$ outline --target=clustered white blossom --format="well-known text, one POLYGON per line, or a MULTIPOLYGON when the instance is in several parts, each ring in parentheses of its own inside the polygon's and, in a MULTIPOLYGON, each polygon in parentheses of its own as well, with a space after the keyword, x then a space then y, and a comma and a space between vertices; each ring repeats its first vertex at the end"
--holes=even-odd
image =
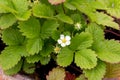
POLYGON ((71 41, 70 43, 71 37, 67 35, 68 36, 64 36, 62 33, 60 36, 60 39, 56 40, 58 41, 58 45, 59 44, 63 47, 68 46, 66 45, 70 45, 71 41))

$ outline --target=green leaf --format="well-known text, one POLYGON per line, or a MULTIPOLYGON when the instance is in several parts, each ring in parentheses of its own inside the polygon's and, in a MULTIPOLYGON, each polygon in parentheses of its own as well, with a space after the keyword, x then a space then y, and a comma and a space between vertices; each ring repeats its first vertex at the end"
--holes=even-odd
POLYGON ((21 45, 23 43, 24 39, 24 38, 21 34, 17 29, 7 28, 9 29, 5 29, 2 33, 2 38, 3 42, 7 44, 8 45, 21 45))
POLYGON ((37 18, 31 17, 29 20, 22 22, 19 23, 19 27, 21 32, 23 32, 23 35, 27 37, 28 38, 32 38, 39 37, 40 31, 40 24, 39 20, 35 19, 37 18))
POLYGON ((17 11, 13 9, 13 5, 11 0, 0 0, 0 13, 10 13, 8 12, 16 13, 17 11))
POLYGON ((44 57, 40 55, 39 59, 40 57, 40 62, 43 66, 44 65, 48 64, 51 58, 49 57, 51 56, 44 57))
POLYGON ((46 44, 40 52, 40 55, 44 57, 48 56, 52 53, 54 49, 53 50, 53 45, 47 44, 47 46, 46 44))
POLYGON ((16 18, 11 14, 5 14, 1 16, 0 17, 0 27, 1 29, 5 29, 11 26, 16 22, 16 18))
POLYGON ((17 19, 22 20, 26 20, 30 17, 31 13, 30 9, 29 11, 28 9, 28 5, 29 5, 27 0, 12 0, 12 1, 14 8, 14 9, 18 12, 13 14, 15 15, 17 19))
POLYGON ((96 10, 92 7, 93 3, 92 5, 90 4, 94 1, 93 0, 89 1, 91 0, 76 0, 72 1, 73 0, 69 1, 70 4, 74 6, 81 12, 85 14, 93 21, 95 21, 94 18, 94 13, 96 10))
POLYGON ((36 55, 32 55, 28 57, 26 57, 26 61, 29 63, 34 63, 39 61, 40 59, 40 55, 38 54, 34 54, 36 55))
POLYGON ((76 80, 87 80, 87 79, 84 74, 81 74, 80 76, 75 79, 76 80))
POLYGON ((14 66, 14 67, 7 70, 5 70, 5 74, 9 75, 13 75, 17 73, 21 70, 22 62, 23 61, 19 61, 17 65, 14 66))
POLYGON ((57 56, 57 61, 58 65, 62 66, 66 66, 70 65, 73 60, 73 54, 74 56, 73 51, 71 51, 68 47, 64 47, 66 48, 63 48, 57 56))
POLYGON ((60 35, 60 31, 56 30, 52 33, 52 37, 56 42, 58 40, 60 35))
POLYGON ((1 65, 3 70, 7 70, 13 67, 19 62, 21 58, 20 53, 21 55, 21 52, 19 48, 16 47, 18 46, 9 46, 5 48, 2 52, 0 56, 0 65, 1 65))
POLYGON ((68 16, 64 14, 60 13, 62 14, 58 14, 56 17, 61 21, 69 24, 73 24, 73 20, 68 16))
POLYGON ((108 78, 116 78, 120 76, 120 63, 116 64, 107 64, 107 69, 105 77, 108 78))
POLYGON ((55 68, 53 68, 52 71, 49 72, 49 75, 46 76, 47 80, 66 80, 64 79, 65 77, 65 70, 63 68, 57 67, 55 68))
POLYGON ((16 49, 21 53, 19 54, 23 57, 24 56, 25 57, 31 55, 26 51, 26 47, 24 46, 16 46, 16 49))
POLYGON ((56 30, 59 25, 57 22, 57 21, 52 20, 49 20, 45 21, 41 29, 41 37, 44 39, 50 37, 55 30, 56 30))
POLYGON ((27 50, 29 54, 34 55, 34 54, 40 52, 38 51, 42 50, 43 42, 41 39, 42 38, 32 38, 34 39, 29 39, 26 46, 27 50))
POLYGON ((73 50, 77 50, 80 49, 78 50, 83 49, 87 48, 91 46, 93 41, 92 39, 92 35, 91 34, 86 32, 82 32, 82 33, 75 35, 75 37, 73 37, 71 41, 70 48, 73 50))
POLYGON ((94 23, 91 23, 91 25, 90 23, 86 29, 86 33, 87 32, 91 33, 94 41, 100 41, 104 40, 104 32, 101 27, 103 26, 100 26, 94 23))
POLYGON ((103 2, 106 4, 106 5, 108 9, 106 9, 107 13, 109 13, 109 14, 118 18, 120 17, 120 10, 119 12, 120 8, 119 4, 120 6, 120 1, 118 0, 107 0, 103 2))
POLYGON ((84 49, 82 50, 81 50, 75 53, 75 62, 77 66, 81 66, 79 67, 85 69, 90 69, 95 67, 97 64, 97 57, 96 59, 97 56, 94 51, 93 51, 90 49, 84 49))
POLYGON ((64 5, 65 7, 71 10, 76 10, 76 7, 75 7, 69 3, 65 2, 64 5))
POLYGON ((98 61, 98 63, 96 67, 92 69, 88 70, 86 70, 82 71, 86 74, 85 75, 88 79, 89 80, 102 80, 103 76, 104 77, 106 70, 106 64, 104 62, 100 61, 98 61))
POLYGON ((96 12, 94 16, 96 17, 95 23, 96 21, 96 23, 101 25, 110 27, 115 29, 119 29, 119 25, 113 21, 113 18, 109 16, 108 15, 101 12, 99 13, 100 12, 96 12))
POLYGON ((38 3, 39 4, 35 4, 33 7, 33 15, 37 17, 44 18, 52 18, 54 13, 52 9, 48 6, 47 5, 38 3))
POLYGON ((25 60, 23 67, 23 69, 26 73, 31 74, 35 71, 35 64, 31 63, 27 63, 25 60))
POLYGON ((120 43, 118 41, 112 40, 104 40, 106 41, 99 42, 95 44, 94 45, 93 47, 97 54, 100 59, 107 62, 112 63, 116 63, 120 62, 120 43))

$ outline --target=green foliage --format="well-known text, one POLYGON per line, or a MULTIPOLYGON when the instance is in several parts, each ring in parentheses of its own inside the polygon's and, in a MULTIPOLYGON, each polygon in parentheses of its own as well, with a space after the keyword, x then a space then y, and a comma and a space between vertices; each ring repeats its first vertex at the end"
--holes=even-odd
POLYGON ((43 39, 46 38, 50 37, 52 33, 56 30, 59 25, 57 21, 51 20, 46 20, 43 24, 41 30, 41 36, 43 39))
POLYGON ((20 53, 21 55, 21 50, 15 46, 8 46, 10 47, 6 47, 4 51, 3 49, 1 56, 0 54, 0 63, 3 69, 6 70, 7 70, 13 67, 19 62, 21 58, 20 53))
POLYGON ((85 76, 88 77, 88 80, 102 80, 103 76, 104 77, 106 70, 105 72, 106 68, 106 64, 104 62, 100 61, 98 61, 98 63, 96 67, 90 70, 84 70, 85 76))
POLYGON ((33 15, 37 17, 44 18, 53 18, 54 12, 50 7, 44 4, 38 3, 36 3, 33 7, 32 11, 33 9, 33 15))
MULTIPOLYGON (((96 1, 91 1, 83 0, 85 1, 81 0, 82 1, 78 0, 73 0, 75 1, 69 1, 71 5, 72 4, 74 6, 80 11, 84 13, 90 18, 92 22, 96 22, 97 24, 101 24, 102 25, 111 27, 117 29, 119 29, 119 25, 115 22, 114 22, 112 17, 108 15, 97 11, 97 9, 103 10, 105 10, 109 12, 109 14, 111 10, 111 13, 116 13, 116 11, 114 8, 112 11, 111 7, 110 9, 106 7, 103 5, 106 5, 106 2, 111 2, 107 4, 109 4, 113 5, 113 8, 115 4, 115 3, 119 2, 118 3, 120 2, 118 0, 114 1, 116 2, 114 3, 113 4, 114 0, 108 1, 109 0, 106 1, 102 0, 100 3, 100 0, 96 1), (99 5, 99 4, 103 6, 95 6, 98 5, 99 5), (104 7, 101 9, 100 8, 100 7, 104 7), (93 4, 97 4, 95 5, 93 4), (107 8, 107 10, 105 9, 107 8)), ((111 16, 116 16, 116 14, 115 14, 111 16)))
POLYGON ((87 80, 87 79, 83 73, 82 75, 81 75, 74 80, 87 80))
POLYGON ((16 22, 16 18, 11 14, 3 14, 0 19, 0 27, 1 29, 5 29, 11 26, 16 22))
MULTIPOLYGON (((14 74, 18 72, 22 69, 27 73, 33 73, 35 69, 35 64, 33 63, 40 63, 41 65, 45 65, 49 63, 52 58, 55 61, 57 65, 65 67, 69 66, 72 63, 74 63, 83 70, 83 76, 84 74, 88 80, 101 80, 104 76, 107 69, 106 68, 106 63, 108 68, 108 63, 111 65, 111 64, 120 62, 120 43, 115 40, 106 40, 104 34, 104 30, 108 27, 113 28, 119 30, 119 24, 114 20, 120 17, 120 5, 119 7, 120 1, 118 0, 67 0, 62 2, 56 1, 51 4, 49 1, 45 0, 36 0, 38 1, 32 0, 0 0, 0 31, 1 39, 6 45, 6 46, 2 52, 1 50, 0 59, 0 63, 1 67, 5 70, 7 74, 14 74), (65 47, 63 46, 66 45, 65 47)), ((114 72, 119 75, 116 71, 117 68, 119 73, 119 70, 118 66, 111 66, 113 69, 109 69, 111 70, 110 75, 114 72)), ((55 76, 57 74, 57 76, 61 75, 62 77, 61 76, 62 79, 64 75, 59 74, 59 75, 55 72, 55 76)), ((107 71, 107 77, 110 76, 107 71)), ((54 75, 54 71, 52 75, 53 76, 54 75)), ((117 75, 113 75, 112 77, 113 77, 117 75)), ((81 76, 78 80, 82 78, 81 76)), ((83 77, 85 80, 84 75, 83 77)))
POLYGON ((99 58, 104 61, 112 63, 118 63, 120 60, 119 61, 120 55, 119 57, 120 52, 120 48, 119 50, 120 46, 119 42, 112 40, 105 40, 104 42, 100 42, 95 44, 95 46, 93 46, 99 58), (101 48, 101 46, 102 46, 102 47, 101 48))
POLYGON ((84 69, 90 69, 95 67, 97 63, 97 57, 96 59, 97 56, 94 51, 93 51, 89 49, 85 49, 81 50, 75 53, 75 62, 77 66, 79 66, 84 69))
POLYGON ((91 25, 90 23, 86 29, 86 33, 87 32, 91 33, 93 38, 94 42, 99 41, 103 41, 104 39, 104 32, 101 27, 103 26, 100 26, 94 23, 91 23, 91 25))
POLYGON ((15 15, 17 19, 22 20, 26 20, 30 17, 31 13, 30 9, 29 11, 28 8, 28 4, 27 0, 19 0, 21 1, 16 0, 12 0, 12 3, 14 7, 14 10, 18 12, 13 14, 15 15))
POLYGON ((5 29, 2 33, 2 39, 4 42, 5 43, 7 44, 5 45, 19 45, 23 44, 24 38, 18 30, 19 29, 17 29, 7 28, 9 29, 5 29))
POLYGON ((73 24, 73 20, 68 16, 64 14, 58 14, 56 17, 60 20, 66 23, 73 24))
POLYGON ((27 63, 25 60, 23 67, 23 69, 26 73, 31 74, 35 71, 35 64, 31 63, 27 63))
POLYGON ((23 32, 23 35, 27 37, 28 38, 32 38, 39 37, 40 29, 40 25, 39 20, 35 19, 37 18, 32 17, 26 21, 23 22, 23 21, 19 23, 19 27, 21 32, 23 32))
POLYGON ((41 39, 42 38, 32 38, 34 39, 29 39, 27 43, 26 48, 29 54, 35 55, 33 54, 40 52, 38 51, 42 50, 43 43, 41 39))
POLYGON ((22 61, 19 61, 17 65, 14 66, 14 67, 7 70, 5 70, 5 74, 9 75, 13 75, 19 72, 22 66, 22 61))
POLYGON ((66 66, 70 65, 73 60, 73 50, 72 52, 69 48, 65 47, 67 48, 62 49, 60 53, 58 54, 57 59, 57 63, 61 66, 66 66))
POLYGON ((51 58, 49 57, 51 56, 43 57, 45 56, 40 56, 39 59, 40 59, 40 63, 43 65, 44 65, 48 64, 51 58))
POLYGON ((81 34, 76 34, 75 37, 72 38, 70 48, 73 50, 78 50, 87 48, 91 46, 93 41, 92 38, 91 34, 86 32, 82 32, 81 34))

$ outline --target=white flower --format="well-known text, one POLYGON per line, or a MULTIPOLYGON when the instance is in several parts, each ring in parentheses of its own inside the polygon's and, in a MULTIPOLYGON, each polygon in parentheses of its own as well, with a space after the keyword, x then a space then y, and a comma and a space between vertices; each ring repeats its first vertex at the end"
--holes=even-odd
POLYGON ((70 43, 71 37, 69 36, 60 35, 60 39, 58 39, 58 44, 59 44, 63 47, 68 46, 66 45, 70 45, 70 43))

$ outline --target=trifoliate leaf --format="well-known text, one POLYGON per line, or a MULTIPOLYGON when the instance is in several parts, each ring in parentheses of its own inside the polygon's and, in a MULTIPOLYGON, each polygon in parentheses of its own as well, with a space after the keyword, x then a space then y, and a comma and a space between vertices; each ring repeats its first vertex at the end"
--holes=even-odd
POLYGON ((32 74, 35 70, 35 64, 31 63, 27 63, 25 60, 23 67, 23 71, 24 71, 29 74, 32 74))
POLYGON ((9 29, 5 29, 2 33, 2 38, 3 42, 7 44, 8 45, 21 45, 23 43, 24 39, 24 38, 21 34, 17 29, 7 28, 9 29))
POLYGON ((44 39, 50 37, 55 30, 56 30, 59 25, 57 22, 57 21, 52 20, 49 20, 45 21, 41 29, 41 37, 44 39))
POLYGON ((39 37, 40 31, 40 25, 39 20, 35 19, 37 18, 31 17, 29 20, 22 22, 19 23, 19 27, 21 32, 23 32, 23 35, 27 37, 28 38, 32 38, 39 37))
POLYGON ((112 40, 108 40, 104 41, 95 43, 93 47, 97 54, 100 59, 107 62, 112 63, 116 63, 120 62, 120 43, 118 41, 112 40))
POLYGON ((101 27, 101 26, 98 25, 94 23, 91 23, 91 25, 90 23, 86 29, 86 33, 87 32, 91 33, 94 41, 99 41, 104 40, 104 32, 101 27))
POLYGON ((21 57, 21 55, 20 57, 21 52, 19 48, 16 47, 18 46, 9 46, 5 48, 2 52, 0 56, 0 65, 1 65, 3 70, 7 70, 15 66, 18 62, 19 60, 20 62, 21 57))
POLYGON ((38 51, 42 50, 43 42, 41 39, 42 38, 32 38, 34 39, 29 39, 26 46, 27 48, 28 53, 32 55, 35 55, 33 54, 40 52, 38 51))
POLYGON ((84 49, 82 50, 81 50, 75 53, 75 61, 76 65, 80 67, 81 68, 85 69, 89 69, 94 68, 97 64, 97 57, 96 59, 97 56, 94 51, 93 51, 89 49, 84 49))
POLYGON ((37 17, 44 18, 52 18, 54 13, 52 9, 48 6, 47 5, 38 3, 39 4, 35 4, 33 7, 33 15, 37 17))
POLYGON ((40 58, 40 62, 43 66, 44 65, 48 64, 51 58, 49 57, 51 56, 48 56, 44 57, 40 55, 39 60, 40 58))
POLYGON ((93 40, 92 39, 92 35, 90 33, 84 32, 83 33, 75 35, 75 37, 73 37, 71 41, 70 48, 73 50, 77 50, 80 49, 78 50, 83 49, 90 47, 92 44, 93 40))
POLYGON ((19 72, 21 68, 22 64, 22 61, 19 61, 18 64, 11 68, 7 70, 5 70, 5 74, 9 75, 13 75, 19 72))
POLYGON ((96 17, 95 23, 96 21, 96 23, 101 25, 110 27, 115 29, 119 29, 119 25, 113 21, 113 18, 109 16, 108 15, 101 12, 100 14, 100 12, 96 12, 94 16, 96 17))
POLYGON ((73 20, 68 16, 64 14, 58 14, 56 17, 61 21, 69 24, 73 24, 73 20))
POLYGON ((5 14, 1 16, 0 17, 0 27, 1 29, 5 29, 11 26, 16 22, 16 17, 15 19, 14 15, 10 14, 5 14))
POLYGON ((29 63, 34 63, 39 61, 40 59, 40 55, 38 54, 34 54, 36 55, 32 55, 28 57, 26 57, 26 61, 29 63))
POLYGON ((73 51, 71 51, 68 47, 64 47, 66 48, 61 49, 60 53, 57 55, 57 61, 58 65, 62 66, 66 66, 70 65, 73 60, 73 51))
POLYGON ((49 75, 46 76, 47 80, 64 80, 65 76, 65 70, 63 68, 57 67, 58 68, 53 68, 52 71, 49 72, 49 75))
POLYGON ((14 8, 14 9, 18 12, 13 14, 15 15, 17 19, 22 20, 26 20, 30 17, 31 13, 30 9, 29 11, 28 9, 28 5, 29 5, 27 0, 12 0, 12 1, 14 8))
POLYGON ((105 77, 108 78, 116 78, 120 76, 120 64, 119 63, 117 64, 107 64, 107 69, 105 77))
POLYGON ((98 61, 98 63, 96 67, 92 69, 88 70, 87 69, 82 71, 86 74, 85 75, 88 79, 89 80, 102 80, 103 76, 104 77, 106 70, 106 64, 104 62, 100 61, 98 61))

